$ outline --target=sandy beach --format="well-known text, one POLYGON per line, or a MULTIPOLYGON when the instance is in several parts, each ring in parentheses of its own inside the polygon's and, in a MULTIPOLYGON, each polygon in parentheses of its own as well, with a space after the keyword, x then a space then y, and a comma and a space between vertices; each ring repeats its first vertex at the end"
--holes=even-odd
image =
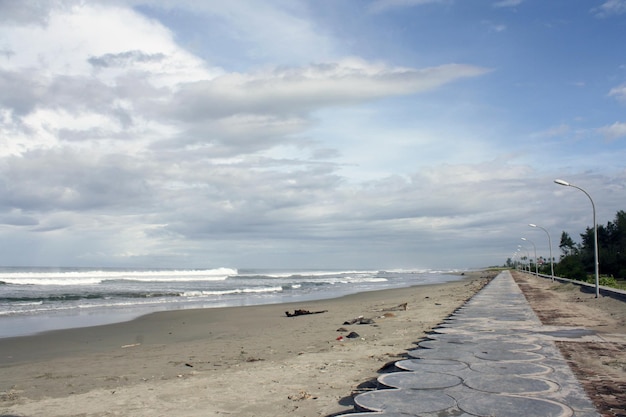
POLYGON ((469 273, 458 282, 361 293, 335 299, 289 304, 162 312, 148 315, 132 321, 110 325, 50 332, 38 335, 0 340, 0 415, 11 416, 257 416, 327 416, 352 410, 352 394, 368 388, 369 384, 387 364, 403 357, 422 337, 474 294, 488 281, 487 272, 469 273), (298 309, 321 313, 287 318, 285 311, 293 312, 298 309), (362 317, 365 324, 343 324, 362 317))

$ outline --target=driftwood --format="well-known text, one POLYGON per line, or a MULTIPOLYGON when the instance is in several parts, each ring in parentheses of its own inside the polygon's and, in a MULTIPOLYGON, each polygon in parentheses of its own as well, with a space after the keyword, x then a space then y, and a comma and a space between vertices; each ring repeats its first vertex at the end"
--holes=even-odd
POLYGON ((292 314, 288 311, 285 312, 285 313, 287 317, 293 317, 305 315, 316 314, 324 313, 328 311, 329 310, 316 311, 310 312, 312 311, 300 309, 296 309, 292 314))

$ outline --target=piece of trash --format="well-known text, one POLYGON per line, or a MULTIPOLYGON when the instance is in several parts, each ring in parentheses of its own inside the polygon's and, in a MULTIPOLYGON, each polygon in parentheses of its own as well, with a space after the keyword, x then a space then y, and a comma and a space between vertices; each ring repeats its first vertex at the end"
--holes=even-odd
POLYGON ((188 363, 185 363, 185 366, 189 367, 193 367, 194 366, 188 363))
POLYGON ((352 332, 350 333, 345 337, 350 338, 357 338, 361 336, 359 334, 355 332, 352 332))
POLYGON ((360 316, 356 318, 348 321, 343 322, 344 325, 361 324, 371 324, 375 323, 373 319, 369 318, 365 318, 362 316, 360 316))
POLYGON ((335 331, 340 332, 348 332, 348 329, 347 329, 343 327, 340 328, 335 331))
POLYGON ((142 344, 140 343, 133 343, 135 344, 130 344, 121 346, 122 349, 127 348, 139 346, 142 344))
POLYGON ((294 309, 294 313, 286 312, 285 313, 287 317, 294 317, 303 315, 318 314, 324 313, 328 311, 329 310, 316 311, 310 312, 312 311, 300 309, 296 309, 295 311, 294 309))
POLYGON ((338 341, 342 341, 343 340, 343 336, 340 336, 335 339, 338 341))

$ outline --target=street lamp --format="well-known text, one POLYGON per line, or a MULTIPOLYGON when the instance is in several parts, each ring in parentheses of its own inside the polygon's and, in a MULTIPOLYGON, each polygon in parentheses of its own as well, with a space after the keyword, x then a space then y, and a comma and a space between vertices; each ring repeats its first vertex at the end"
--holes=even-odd
POLYGON ((551 267, 551 280, 554 281, 554 275, 553 260, 552 253, 551 238, 549 232, 544 228, 535 224, 530 223, 532 224, 529 224, 530 227, 542 229, 548 236, 549 242, 550 261, 551 267))
POLYGON ((517 258, 519 254, 519 249, 512 253, 512 258, 513 267, 517 270, 519 270, 519 261, 517 258))
POLYGON ((527 254, 528 266, 528 270, 529 274, 531 272, 530 267, 530 257, 529 252, 527 248, 521 245, 518 245, 518 248, 523 249, 525 250, 527 254))
POLYGON ((533 245, 535 258, 535 265, 536 275, 538 278, 538 267, 537 256, 536 247, 534 243, 530 240, 523 237, 521 239, 529 242, 533 245))
POLYGON ((594 248, 595 270, 595 276, 596 298, 600 297, 599 296, 599 267, 598 244, 598 234, 596 220, 596 211, 594 202, 590 195, 583 189, 579 187, 557 178, 554 182, 559 185, 571 187, 575 188, 583 192, 589 199, 591 201, 593 213, 594 237, 594 248))

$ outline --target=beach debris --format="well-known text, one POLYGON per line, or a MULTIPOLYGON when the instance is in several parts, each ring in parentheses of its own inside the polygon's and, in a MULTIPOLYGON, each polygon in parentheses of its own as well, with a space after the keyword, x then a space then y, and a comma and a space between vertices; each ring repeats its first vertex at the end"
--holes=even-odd
POLYGON ((335 339, 338 341, 343 341, 344 337, 343 336, 339 336, 335 339))
POLYGON ((136 347, 141 345, 141 343, 136 343, 132 344, 122 345, 121 348, 123 349, 127 348, 136 347))
POLYGON ((285 313, 287 317, 293 317, 305 315, 315 314, 319 314, 327 312, 328 310, 315 311, 311 311, 302 309, 297 309, 292 313, 291 313, 287 310, 285 313))
POLYGON ((344 328, 345 327, 341 327, 335 331, 340 332, 348 332, 348 329, 344 328))
POLYGON ((358 338, 361 336, 357 333, 355 332, 351 332, 345 337, 348 338, 358 338))
POLYGON ((374 324, 375 322, 373 319, 369 318, 364 318, 363 316, 359 316, 359 317, 344 322, 343 325, 362 324, 374 324))
POLYGON ((191 367, 194 368, 192 367, 194 366, 189 363, 185 363, 185 366, 190 367, 191 367))

